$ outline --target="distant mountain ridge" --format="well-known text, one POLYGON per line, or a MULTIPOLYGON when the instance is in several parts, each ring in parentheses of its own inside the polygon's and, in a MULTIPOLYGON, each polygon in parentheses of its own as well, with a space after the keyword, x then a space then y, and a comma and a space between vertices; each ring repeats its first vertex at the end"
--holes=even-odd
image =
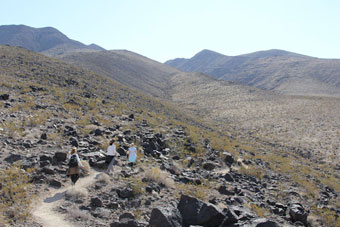
POLYGON ((53 27, 35 28, 23 25, 4 25, 0 27, 0 44, 4 44, 12 46, 19 46, 33 51, 42 53, 49 56, 56 56, 64 54, 69 52, 88 51, 100 51, 105 49, 95 44, 86 45, 80 42, 70 39, 65 35, 53 27))
POLYGON ((150 59, 133 52, 125 50, 109 50, 111 51, 89 52, 85 52, 71 53, 60 57, 64 61, 109 77, 125 85, 133 88, 155 97, 164 97, 168 96, 167 92, 169 89, 169 78, 176 73, 183 73, 177 69, 150 59))
POLYGON ((286 51, 273 49, 274 50, 262 51, 236 56, 228 56, 209 50, 204 50, 198 53, 190 59, 179 58, 167 61, 166 64, 187 72, 200 72, 208 74, 219 80, 225 80, 238 82, 263 89, 277 91, 285 94, 298 95, 317 95, 336 96, 340 95, 340 60, 336 59, 320 59, 286 51))

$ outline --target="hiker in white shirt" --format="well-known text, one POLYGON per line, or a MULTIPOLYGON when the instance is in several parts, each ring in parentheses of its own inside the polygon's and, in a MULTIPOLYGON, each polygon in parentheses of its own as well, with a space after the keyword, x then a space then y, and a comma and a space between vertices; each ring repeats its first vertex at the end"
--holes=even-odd
POLYGON ((116 161, 115 160, 115 156, 117 156, 117 154, 116 147, 114 143, 116 141, 112 140, 111 139, 110 144, 107 149, 106 158, 106 162, 108 165, 108 169, 107 167, 106 173, 110 173, 111 170, 113 165, 116 161))

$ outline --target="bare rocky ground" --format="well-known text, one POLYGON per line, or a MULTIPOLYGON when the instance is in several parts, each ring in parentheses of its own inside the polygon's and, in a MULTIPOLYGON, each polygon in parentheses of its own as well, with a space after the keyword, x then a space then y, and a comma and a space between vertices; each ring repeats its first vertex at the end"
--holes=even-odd
MULTIPOLYGON (((235 144, 218 148, 214 144, 220 135, 207 126, 203 127, 194 120, 151 99, 134 96, 135 92, 120 86, 110 80, 19 48, 1 47, 0 64, 1 91, 0 132, 1 149, 0 158, 1 171, 20 161, 23 170, 33 167, 35 171, 30 174, 31 194, 48 200, 55 190, 66 189, 65 195, 59 198, 53 211, 71 226, 283 226, 336 226, 339 212, 337 182, 325 181, 327 174, 323 169, 324 178, 314 175, 308 170, 306 176, 308 180, 302 183, 313 183, 313 191, 309 192, 288 175, 282 164, 279 170, 273 168, 286 156, 274 154, 270 162, 267 157, 269 152, 260 156, 250 149, 235 144), (117 139, 118 151, 120 157, 112 175, 99 174, 94 183, 69 191, 70 179, 66 179, 65 172, 67 168, 66 153, 75 145, 82 159, 87 161, 94 171, 101 172, 106 169, 104 153, 109 141, 113 137, 117 139), (136 142, 140 151, 136 168, 132 169, 127 166, 126 151, 131 142, 136 142), (315 212, 315 207, 330 210, 334 216, 328 216, 329 220, 315 212), (198 136, 202 132, 206 137, 198 136), (208 138, 208 132, 214 133, 208 138)), ((39 220, 26 220, 23 224, 11 219, 11 226, 39 226, 39 220)), ((295 157, 290 163, 301 161, 295 157)), ((223 142, 229 138, 222 135, 223 142)), ((304 174, 304 170, 301 166, 300 173, 304 174)), ((1 189, 8 186, 2 183, 1 189)), ((80 178, 79 186, 84 179, 80 178)), ((2 190, 2 195, 7 194, 2 190)))
MULTIPOLYGON (((261 179, 239 172, 241 166, 246 167, 253 163, 245 161, 237 162, 233 156, 227 152, 219 151, 211 149, 208 142, 205 148, 207 153, 202 157, 181 156, 166 144, 168 140, 179 140, 188 141, 186 133, 180 128, 166 128, 165 134, 155 132, 146 121, 138 122, 131 116, 117 116, 111 120, 117 123, 109 127, 102 127, 96 122, 92 123, 93 130, 87 135, 82 135, 72 118, 61 120, 53 117, 43 126, 32 127, 20 138, 16 136, 12 137, 2 136, 3 145, 1 157, 3 166, 20 160, 24 168, 33 167, 37 170, 32 176, 32 182, 35 187, 35 193, 42 196, 51 190, 65 188, 65 194, 59 199, 53 211, 58 214, 71 226, 188 226, 192 225, 205 226, 296 226, 308 224, 307 220, 309 207, 299 193, 299 188, 293 185, 289 185, 287 195, 282 198, 278 196, 279 182, 287 181, 286 177, 270 172, 261 179), (120 157, 112 175, 100 173, 95 181, 81 188, 69 189, 70 181, 64 174, 67 168, 66 153, 73 146, 77 146, 82 159, 87 160, 93 168, 100 172, 106 168, 104 152, 98 145, 114 137, 118 140, 120 157), (142 153, 136 167, 132 169, 127 166, 126 149, 131 141, 136 141, 142 153), (57 142, 50 139, 59 130, 63 135, 63 139, 57 142), (130 128, 137 129, 133 134, 130 128)), ((4 119, 24 117, 17 113, 7 114, 7 108, 1 114, 4 119)), ((39 226, 39 222, 32 221, 25 224, 39 226)), ((338 196, 330 191, 329 197, 338 196)), ((44 226, 54 226, 54 223, 44 224, 44 226)), ((266 163, 259 163, 265 169, 266 163)), ((195 146, 187 142, 188 147, 195 146)), ((44 200, 51 198, 49 194, 44 200)), ((10 103, 15 106, 16 101, 10 103)))
POLYGON ((209 78, 202 75, 198 78, 193 75, 178 74, 171 79, 174 85, 172 100, 178 103, 190 111, 201 115, 204 119, 217 121, 221 129, 232 133, 240 139, 240 140, 274 144, 295 149, 302 153, 305 157, 313 158, 313 161, 323 161, 334 165, 339 161, 340 139, 339 141, 340 129, 340 98, 322 97, 292 96, 276 94, 277 93, 264 92, 258 89, 230 83, 217 81, 213 81, 209 78))

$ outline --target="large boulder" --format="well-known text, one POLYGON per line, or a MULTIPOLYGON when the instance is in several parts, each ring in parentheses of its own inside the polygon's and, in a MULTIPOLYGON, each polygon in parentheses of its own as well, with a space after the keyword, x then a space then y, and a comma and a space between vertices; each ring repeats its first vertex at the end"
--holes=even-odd
POLYGON ((177 207, 180 212, 182 216, 184 226, 197 225, 208 227, 212 227, 219 226, 223 221, 225 217, 223 213, 219 209, 213 205, 209 203, 205 203, 198 199, 187 195, 182 195, 179 203, 177 207))
POLYGON ((308 225, 307 221, 308 213, 300 203, 291 203, 289 207, 289 211, 290 219, 293 221, 291 222, 296 222, 300 221, 301 222, 307 226, 308 225))
POLYGON ((53 159, 57 161, 57 162, 61 162, 66 161, 67 157, 67 154, 63 152, 56 152, 54 155, 53 159))
POLYGON ((226 165, 231 166, 235 161, 233 157, 230 153, 226 152, 223 152, 223 155, 225 155, 224 161, 226 165))
POLYGON ((176 207, 163 207, 161 208, 154 208, 151 213, 151 216, 149 222, 149 226, 152 227, 182 227, 182 217, 179 211, 176 207))

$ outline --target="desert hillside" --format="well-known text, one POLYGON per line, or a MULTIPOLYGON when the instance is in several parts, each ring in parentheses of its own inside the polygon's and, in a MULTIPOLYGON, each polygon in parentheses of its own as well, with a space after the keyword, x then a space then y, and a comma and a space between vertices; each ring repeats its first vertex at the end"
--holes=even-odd
MULTIPOLYGON (((340 147, 338 139, 339 130, 338 123, 340 119, 338 114, 339 108, 339 98, 323 97, 289 96, 270 91, 264 91, 260 89, 235 83, 215 79, 200 73, 188 73, 180 71, 137 54, 126 51, 105 51, 93 53, 79 53, 68 55, 62 58, 65 61, 117 80, 125 85, 143 92, 152 96, 160 97, 168 101, 179 104, 182 108, 206 121, 223 122, 218 124, 222 130, 232 128, 233 135, 238 135, 245 139, 254 140, 266 144, 271 143, 282 146, 296 149, 301 153, 307 153, 311 156, 321 161, 331 161, 340 147)), ((279 56, 300 56, 287 52, 277 52, 279 56)), ((266 53, 259 53, 254 57, 266 56, 266 53)), ((216 54, 210 53, 211 62, 216 54)))
POLYGON ((261 51, 253 53, 236 56, 227 56, 208 50, 203 50, 190 59, 185 59, 181 58, 168 61, 164 63, 187 72, 201 72, 212 76, 217 79, 222 80, 233 81, 267 90, 273 90, 285 94, 293 95, 326 96, 340 96, 340 60, 336 59, 323 59, 306 56, 290 52, 279 50, 275 50, 261 51))
POLYGON ((166 97, 169 89, 168 79, 174 74, 181 72, 174 68, 162 64, 132 52, 124 50, 110 50, 112 51, 91 52, 93 53, 82 52, 69 54, 61 57, 62 60, 68 63, 71 63, 84 68, 109 77, 125 85, 143 92, 150 95, 158 97, 166 97))
POLYGON ((247 98, 250 104, 257 100, 275 99, 275 95, 252 88, 215 80, 203 74, 191 73, 176 73, 169 78, 171 90, 170 97, 179 107, 164 100, 159 100, 125 86, 105 76, 17 47, 0 46, 1 111, 0 136, 2 152, 0 156, 1 173, 0 182, 1 188, 0 221, 15 226, 29 225, 33 226, 52 225, 56 222, 71 226, 120 226, 129 224, 133 226, 190 226, 194 225, 207 226, 264 226, 324 225, 336 226, 339 209, 338 196, 340 189, 336 170, 340 166, 311 161, 311 158, 287 148, 261 142, 243 139, 227 124, 220 128, 213 126, 220 115, 214 115, 214 108, 230 98, 231 103, 239 103, 241 98, 247 98), (81 158, 90 170, 90 176, 81 178, 73 189, 65 174, 67 163, 66 154, 73 146, 77 147, 81 158), (116 138, 119 156, 113 174, 105 174, 105 151, 111 138, 116 138), (133 168, 129 167, 126 152, 133 141, 139 150, 137 165, 133 168), (37 195, 40 203, 32 204, 34 219, 28 219, 32 195, 37 195), (46 215, 53 215, 52 224, 46 215), (196 103, 204 98, 204 104, 196 103), (214 103, 213 97, 219 98, 214 103), (14 185, 10 182, 21 182, 14 185))
POLYGON ((49 56, 56 56, 64 54, 69 52, 86 51, 91 51, 89 52, 105 50, 104 49, 94 44, 86 45, 80 42, 70 39, 65 35, 56 29, 51 27, 35 28, 23 25, 2 25, 0 28, 0 45, 20 46, 33 51, 40 52, 49 56))

